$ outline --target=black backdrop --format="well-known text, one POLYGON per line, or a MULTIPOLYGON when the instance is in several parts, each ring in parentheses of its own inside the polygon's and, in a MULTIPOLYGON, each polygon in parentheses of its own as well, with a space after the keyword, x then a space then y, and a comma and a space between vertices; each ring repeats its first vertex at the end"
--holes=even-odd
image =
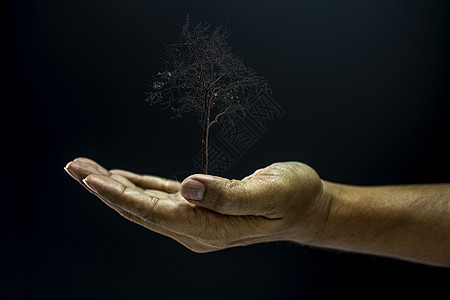
POLYGON ((108 168, 121 168, 169 177, 178 172, 193 170, 192 157, 200 148, 200 127, 191 117, 173 121, 168 111, 148 106, 144 99, 165 43, 175 41, 188 11, 195 21, 205 20, 215 25, 227 22, 232 33, 230 42, 257 71, 267 77, 273 89, 272 97, 286 111, 283 117, 270 123, 266 132, 225 175, 231 178, 240 178, 275 161, 296 160, 311 164, 324 179, 344 183, 368 185, 440 182, 450 182, 449 129, 449 1, 285 1, 186 1, 116 0, 40 1, 2 1, 1 78, 3 177, 0 298, 58 299, 71 298, 129 299, 186 298, 238 298, 319 299, 337 296, 400 295, 404 297, 422 292, 448 295, 449 270, 383 258, 311 248, 284 242, 255 245, 202 255, 193 253, 170 239, 157 235, 123 219, 84 190, 65 174, 63 166, 78 155, 93 158, 108 168))

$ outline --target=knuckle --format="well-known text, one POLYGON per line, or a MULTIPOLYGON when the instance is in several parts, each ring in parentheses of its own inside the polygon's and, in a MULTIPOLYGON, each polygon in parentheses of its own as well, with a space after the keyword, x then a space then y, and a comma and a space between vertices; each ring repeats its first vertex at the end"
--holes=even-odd
POLYGON ((212 206, 213 210, 219 211, 223 211, 236 208, 235 206, 241 202, 237 200, 242 197, 245 193, 242 187, 241 181, 233 179, 232 180, 228 180, 223 183, 219 188, 213 200, 212 206))
POLYGON ((232 179, 228 181, 227 182, 228 188, 231 194, 235 193, 240 190, 241 186, 241 182, 240 180, 232 179))

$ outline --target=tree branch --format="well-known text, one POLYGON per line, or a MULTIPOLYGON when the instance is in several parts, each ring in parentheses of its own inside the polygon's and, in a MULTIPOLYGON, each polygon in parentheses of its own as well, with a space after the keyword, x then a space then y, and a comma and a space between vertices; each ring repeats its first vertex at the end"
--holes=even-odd
POLYGON ((237 105, 233 105, 235 106, 228 106, 225 110, 220 113, 218 113, 212 122, 211 121, 208 127, 209 129, 213 124, 217 123, 219 118, 224 115, 228 113, 230 113, 238 109, 239 106, 237 105))
POLYGON ((197 55, 187 37, 187 36, 182 33, 182 35, 185 39, 188 46, 190 50, 194 56, 195 60, 196 60, 198 65, 200 69, 201 81, 202 79, 203 86, 206 90, 206 85, 205 83, 203 69, 201 64, 197 56, 197 55))
POLYGON ((208 88, 208 91, 226 74, 224 73, 223 73, 213 82, 212 82, 208 88))

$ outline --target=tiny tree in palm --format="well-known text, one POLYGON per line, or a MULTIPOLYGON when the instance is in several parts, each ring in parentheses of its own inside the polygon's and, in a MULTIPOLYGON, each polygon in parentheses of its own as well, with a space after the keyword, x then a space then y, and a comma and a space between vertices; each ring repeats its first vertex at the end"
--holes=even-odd
POLYGON ((217 123, 226 119, 231 120, 239 113, 243 113, 251 98, 260 93, 271 90, 266 80, 255 72, 251 66, 246 66, 243 60, 233 52, 227 41, 229 34, 222 26, 210 31, 210 25, 204 22, 191 27, 189 14, 182 28, 180 39, 174 43, 167 46, 163 69, 156 75, 153 84, 153 90, 148 93, 147 101, 152 105, 158 103, 173 110, 178 118, 183 114, 192 112, 197 115, 203 128, 202 143, 202 172, 207 175, 208 169, 208 144, 210 128, 217 123))

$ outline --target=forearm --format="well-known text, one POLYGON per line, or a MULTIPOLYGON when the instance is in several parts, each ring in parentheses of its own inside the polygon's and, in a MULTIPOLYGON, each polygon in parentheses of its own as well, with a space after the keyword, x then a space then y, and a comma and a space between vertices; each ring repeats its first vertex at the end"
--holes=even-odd
POLYGON ((394 257, 407 260, 450 267, 450 184, 366 187, 357 187, 323 181, 323 197, 327 197, 330 202, 328 218, 318 237, 312 242, 317 246, 394 257))

